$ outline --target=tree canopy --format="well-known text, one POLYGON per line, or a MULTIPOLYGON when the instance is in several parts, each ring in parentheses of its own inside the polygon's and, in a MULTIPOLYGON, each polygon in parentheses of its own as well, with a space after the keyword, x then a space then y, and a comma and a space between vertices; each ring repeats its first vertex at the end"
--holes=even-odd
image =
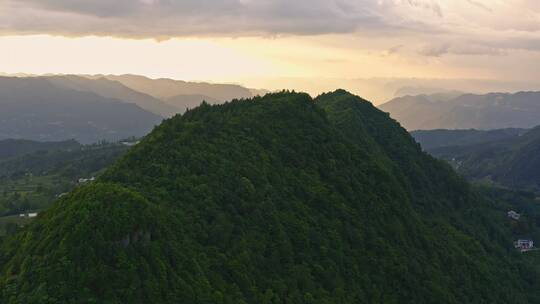
POLYGON ((99 179, 61 198, 32 224, 4 242, 1 257, 0 298, 3 303, 533 303, 538 301, 538 273, 525 258, 511 250, 511 233, 504 224, 506 215, 499 212, 446 165, 424 153, 403 128, 368 102, 341 90, 312 99, 307 93, 282 92, 218 105, 206 104, 165 121, 105 172, 99 179))

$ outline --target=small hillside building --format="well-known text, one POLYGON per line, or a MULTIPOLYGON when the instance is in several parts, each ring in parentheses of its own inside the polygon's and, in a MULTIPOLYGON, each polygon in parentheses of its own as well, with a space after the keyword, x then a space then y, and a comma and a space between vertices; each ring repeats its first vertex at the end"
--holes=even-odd
POLYGON ((140 141, 131 142, 125 141, 120 143, 124 144, 123 145, 131 147, 132 146, 137 145, 140 141))
POLYGON ((522 251, 526 251, 530 250, 534 248, 534 243, 532 240, 528 239, 520 239, 514 242, 515 249, 516 248, 522 251))
POLYGON ((508 217, 515 220, 519 220, 520 218, 520 214, 512 210, 510 211, 508 211, 507 214, 508 217))
POLYGON ((79 184, 82 184, 96 180, 95 179, 95 177, 90 177, 92 178, 79 178, 78 181, 79 184))

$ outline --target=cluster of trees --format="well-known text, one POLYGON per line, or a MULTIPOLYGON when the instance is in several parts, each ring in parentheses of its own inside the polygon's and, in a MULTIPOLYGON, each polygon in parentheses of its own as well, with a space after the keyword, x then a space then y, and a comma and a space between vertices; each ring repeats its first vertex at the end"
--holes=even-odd
POLYGON ((284 92, 212 106, 207 104, 165 121, 102 174, 97 182, 81 187, 61 199, 30 226, 4 242, 0 257, 0 300, 5 303, 401 303, 534 303, 539 301, 539 273, 531 262, 511 249, 512 234, 505 223, 505 214, 458 177, 449 166, 425 154, 403 128, 369 103, 342 90, 313 99, 306 94, 284 92))

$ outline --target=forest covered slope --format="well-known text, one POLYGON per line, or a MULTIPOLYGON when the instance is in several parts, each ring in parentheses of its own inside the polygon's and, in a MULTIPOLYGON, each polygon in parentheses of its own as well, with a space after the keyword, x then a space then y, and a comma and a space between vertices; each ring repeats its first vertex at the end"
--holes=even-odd
POLYGON ((447 165, 423 152, 411 136, 385 113, 358 97, 340 90, 313 99, 306 94, 283 92, 213 106, 206 104, 165 121, 105 172, 97 181, 81 187, 60 199, 33 223, 14 236, 5 239, 0 260, 0 300, 4 303, 415 303, 537 303, 539 282, 536 268, 530 268, 530 262, 511 248, 511 235, 505 224, 505 216, 479 195, 447 165))

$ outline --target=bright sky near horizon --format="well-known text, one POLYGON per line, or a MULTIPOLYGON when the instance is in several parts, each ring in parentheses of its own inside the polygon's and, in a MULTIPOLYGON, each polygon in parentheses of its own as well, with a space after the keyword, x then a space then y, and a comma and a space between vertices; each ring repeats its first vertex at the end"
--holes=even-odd
POLYGON ((532 0, 228 0, 0 0, 0 72, 41 74, 48 73, 120 74, 129 73, 180 79, 234 82, 273 89, 282 85, 284 78, 294 84, 295 78, 322 84, 326 79, 383 78, 426 78, 489 79, 518 82, 536 82, 540 75, 540 1, 532 0))

